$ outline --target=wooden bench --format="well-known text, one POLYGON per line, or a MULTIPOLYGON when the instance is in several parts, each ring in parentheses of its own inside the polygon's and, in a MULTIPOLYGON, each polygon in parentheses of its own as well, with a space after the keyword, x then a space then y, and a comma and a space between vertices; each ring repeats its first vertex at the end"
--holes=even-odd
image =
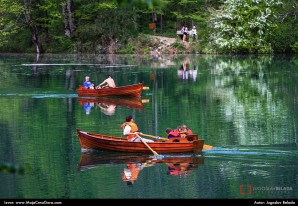
POLYGON ((177 33, 177 37, 180 37, 181 41, 183 38, 183 32, 182 34, 181 30, 177 30, 176 35, 177 33))

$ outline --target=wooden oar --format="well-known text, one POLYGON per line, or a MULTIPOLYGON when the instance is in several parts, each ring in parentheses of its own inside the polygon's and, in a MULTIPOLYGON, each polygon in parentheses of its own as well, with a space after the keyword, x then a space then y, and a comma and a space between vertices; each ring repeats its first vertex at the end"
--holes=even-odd
MULTIPOLYGON (((141 135, 145 136, 158 139, 165 140, 169 140, 167 138, 159 137, 160 136, 155 136, 147 134, 143 134, 141 135)), ((205 144, 203 145, 203 149, 208 150, 214 149, 213 148, 213 146, 205 144)))
POLYGON ((139 139, 140 138, 141 141, 146 145, 148 149, 150 149, 152 153, 156 156, 160 155, 150 147, 138 134, 137 132, 136 135, 139 139))
POLYGON ((168 138, 165 138, 157 136, 150 135, 148 134, 144 134, 142 133, 143 136, 151 137, 152 138, 164 140, 168 140, 168 138))

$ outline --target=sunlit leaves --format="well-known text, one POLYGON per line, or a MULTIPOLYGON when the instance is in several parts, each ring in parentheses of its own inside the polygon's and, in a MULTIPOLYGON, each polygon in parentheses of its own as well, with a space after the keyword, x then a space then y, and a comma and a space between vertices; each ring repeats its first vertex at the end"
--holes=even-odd
POLYGON ((271 47, 267 40, 276 26, 276 23, 274 13, 276 7, 282 3, 278 0, 272 0, 268 1, 258 0, 226 0, 222 8, 218 11, 211 10, 212 17, 210 19, 210 27, 212 31, 210 36, 213 43, 217 50, 221 52, 242 53, 268 53, 272 52, 271 47))

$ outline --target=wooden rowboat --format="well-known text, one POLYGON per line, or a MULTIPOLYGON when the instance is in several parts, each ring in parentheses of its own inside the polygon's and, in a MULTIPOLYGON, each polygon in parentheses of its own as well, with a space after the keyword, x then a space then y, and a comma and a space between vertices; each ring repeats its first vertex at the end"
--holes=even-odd
POLYGON ((81 85, 80 86, 77 90, 78 96, 100 97, 103 96, 131 96, 139 98, 141 95, 143 88, 143 83, 137 83, 139 84, 135 84, 113 88, 92 89, 88 89, 81 85))
POLYGON ((120 96, 118 97, 112 97, 106 96, 104 97, 78 97, 78 101, 81 106, 83 106, 86 104, 91 103, 100 104, 104 104, 108 106, 113 105, 117 105, 132 108, 141 109, 142 111, 143 107, 142 101, 140 98, 120 96))
MULTIPOLYGON (((111 151, 133 153, 151 153, 150 149, 142 142, 136 142, 128 141, 126 138, 111 136, 103 134, 97 134, 79 130, 81 129, 77 129, 78 136, 81 146, 82 150, 96 150, 111 151)), ((153 142, 146 142, 152 149, 158 153, 162 154, 177 153, 199 153, 202 151, 204 144, 204 140, 199 140, 197 135, 189 135, 184 138, 173 138, 169 140, 156 140, 153 142)))
POLYGON ((85 152, 81 153, 80 162, 79 160, 78 169, 82 171, 82 170, 91 169, 102 165, 123 164, 149 163, 164 163, 168 165, 173 167, 177 167, 188 164, 193 168, 199 165, 204 164, 204 156, 200 154, 177 154, 165 155, 165 157, 157 159, 152 158, 150 155, 141 153, 124 153, 114 152, 98 151, 94 152, 85 152))

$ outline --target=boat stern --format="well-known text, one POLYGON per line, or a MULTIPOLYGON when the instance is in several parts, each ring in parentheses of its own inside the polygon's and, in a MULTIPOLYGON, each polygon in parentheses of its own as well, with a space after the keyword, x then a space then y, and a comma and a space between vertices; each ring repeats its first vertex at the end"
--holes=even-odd
POLYGON ((204 144, 204 140, 196 140, 194 141, 193 142, 193 151, 194 153, 198 153, 202 152, 202 151, 204 144))

